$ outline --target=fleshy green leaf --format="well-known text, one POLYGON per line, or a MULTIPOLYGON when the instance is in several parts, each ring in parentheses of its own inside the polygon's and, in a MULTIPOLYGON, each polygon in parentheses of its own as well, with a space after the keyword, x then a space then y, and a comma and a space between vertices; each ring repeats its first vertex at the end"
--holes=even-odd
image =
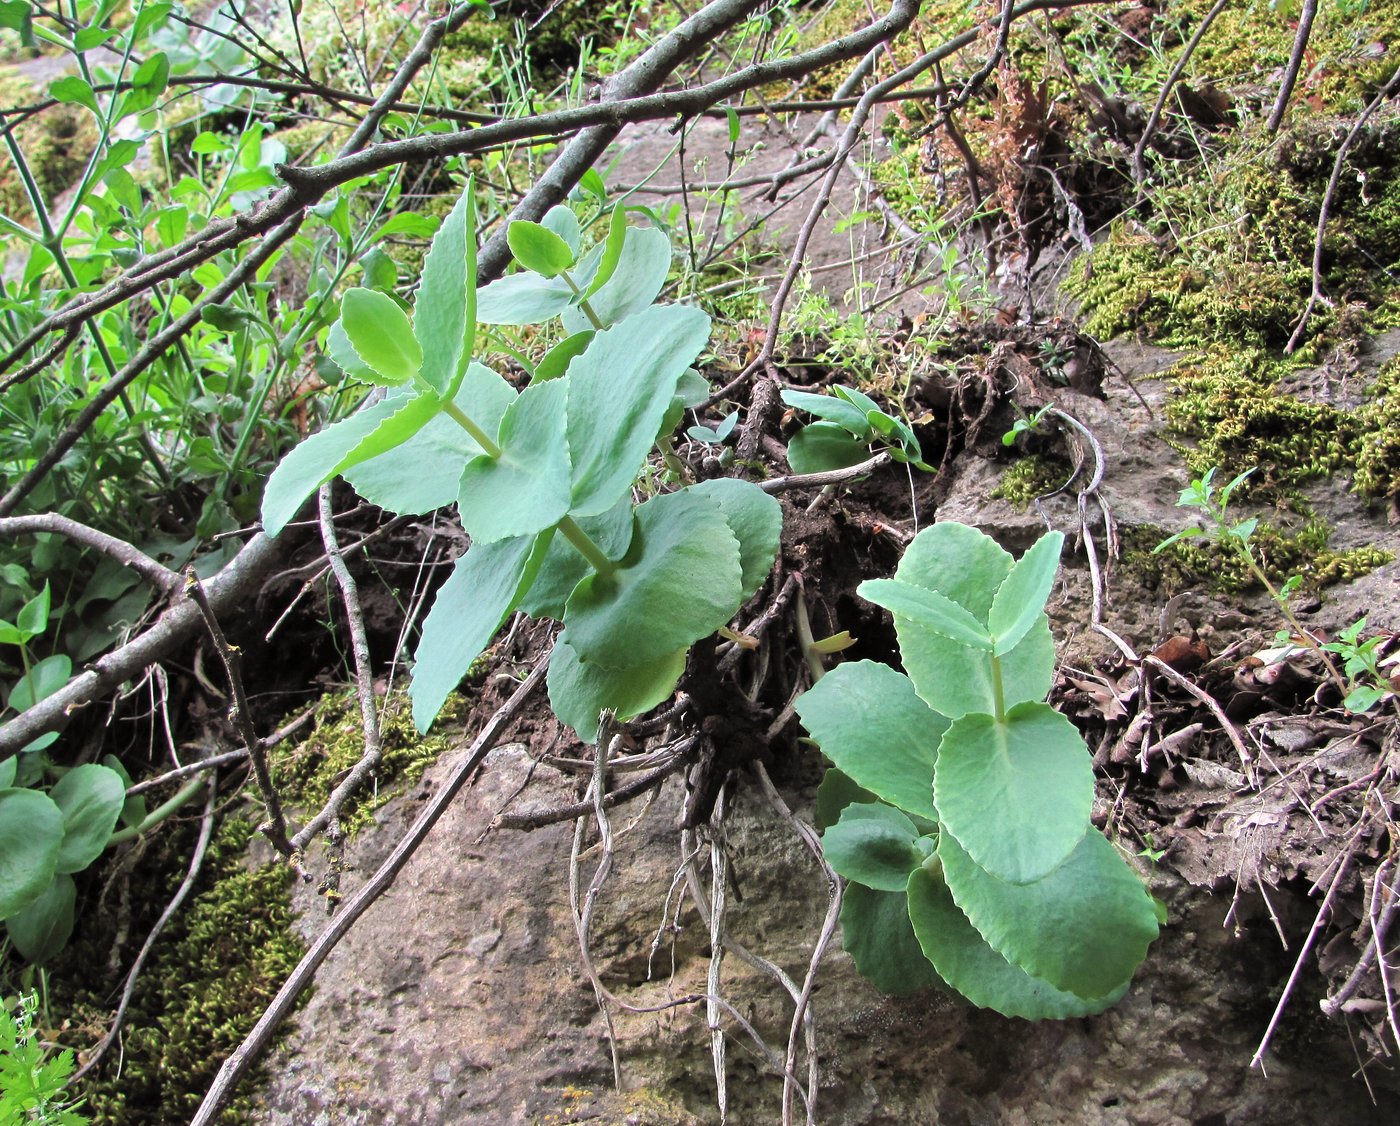
POLYGON ((565 204, 553 206, 542 218, 541 225, 562 239, 576 260, 581 244, 581 229, 576 215, 572 209, 565 204))
POLYGON ((441 395, 454 395, 470 362, 474 348, 477 317, 475 205, 473 184, 469 182, 464 192, 443 223, 425 257, 413 318, 413 328, 423 353, 421 377, 441 395))
POLYGON ((1030 975, 998 954, 977 932, 956 904, 943 881, 922 867, 911 875, 908 887, 908 908, 913 930, 927 959, 932 963, 940 977, 975 1005, 995 1010, 1006 1016, 1028 1019, 1062 1019, 1091 1015, 1103 1011, 1118 1001, 1126 991, 1126 984, 1100 998, 1087 1000, 1030 975))
POLYGON ((434 394, 426 392, 411 397, 395 396, 388 397, 307 438, 285 456, 270 476, 265 487, 262 508, 262 522, 267 535, 276 536, 295 515, 305 500, 326 481, 403 443, 422 429, 442 406, 434 394))
POLYGON ((814 415, 818 418, 835 424, 849 435, 864 438, 867 442, 874 437, 874 432, 867 420, 865 412, 847 400, 834 396, 787 390, 781 393, 781 400, 787 405, 814 415))
POLYGON ((862 597, 891 611, 897 618, 902 617, 963 645, 990 652, 993 644, 985 625, 962 606, 940 593, 896 579, 877 579, 864 581, 857 589, 862 597))
POLYGON ((747 601, 759 588, 772 570, 779 546, 782 527, 782 510, 779 502, 752 483, 732 478, 720 478, 691 485, 690 490, 708 498, 718 505, 739 544, 742 573, 741 599, 747 601))
MULTIPOLYGON (((520 603, 519 609, 534 617, 563 618, 568 597, 583 578, 592 572, 590 565, 572 544, 562 535, 556 535, 551 541, 534 583, 520 603)), ((606 513, 577 521, 581 529, 610 560, 616 562, 623 558, 631 542, 634 527, 632 498, 626 497, 606 513)))
POLYGON ((47 629, 51 605, 51 592, 49 583, 46 579, 43 589, 23 605, 16 619, 18 629, 32 638, 41 634, 47 629))
POLYGON ((574 265, 576 255, 567 242, 556 233, 541 224, 526 220, 516 220, 509 223, 507 230, 507 242, 516 260, 525 268, 547 278, 553 278, 574 265))
POLYGON ((597 335, 584 353, 573 360, 569 367, 568 444, 573 476, 572 514, 577 518, 603 513, 630 491, 633 482, 655 440, 681 376, 697 358, 709 338, 710 318, 699 310, 679 305, 654 306, 597 335))
MULTIPOLYGON (((672 256, 670 241, 664 231, 654 227, 628 227, 619 261, 611 278, 588 297, 589 305, 605 327, 617 324, 625 319, 650 307, 664 287, 672 256)), ((606 254, 606 243, 593 248, 579 264, 577 282, 587 290, 602 267, 606 254)), ((570 307, 560 319, 567 332, 576 332, 592 326, 578 307, 570 307)))
POLYGON ((82 105, 100 116, 100 111, 94 91, 89 83, 77 75, 67 75, 57 79, 49 85, 49 96, 61 103, 82 105))
POLYGON ((948 724, 917 697, 908 678, 885 665, 864 661, 839 665, 796 701, 795 711, 827 757, 855 783, 907 813, 937 820, 932 787, 937 745, 948 724))
POLYGON ((23 910, 5 920, 10 939, 14 946, 29 963, 38 964, 45 962, 63 950, 72 934, 76 896, 76 884, 70 875, 60 874, 53 879, 42 893, 23 910))
POLYGON ((16 681, 11 691, 7 706, 18 712, 22 712, 63 688, 69 681, 72 671, 72 661, 66 654, 54 654, 36 663, 16 681))
POLYGON ((1059 564, 1064 537, 1062 533, 1050 532, 1040 538, 1012 568, 998 589, 989 611, 988 624, 995 642, 994 654, 1001 657, 1013 649, 1039 619, 1051 590, 1059 564))
POLYGON ((451 575, 439 590, 423 626, 410 685, 414 721, 420 733, 428 730, 447 698, 467 674, 473 662, 484 651, 507 616, 514 610, 535 576, 553 530, 539 534, 485 544, 474 544, 456 563, 451 575))
POLYGON ((64 833, 64 814, 47 795, 25 788, 0 789, 0 918, 7 918, 21 911, 40 896, 52 882, 64 833))
POLYGON ((529 271, 501 278, 478 290, 476 319, 480 324, 518 326, 542 323, 565 311, 573 300, 572 292, 562 278, 547 279, 529 271))
POLYGON ((548 685, 551 707, 558 718, 573 728, 583 742, 592 743, 597 741, 601 712, 613 710, 619 720, 628 720, 660 704, 670 696, 684 671, 688 647, 660 659, 616 668, 606 668, 594 662, 582 662, 570 643, 566 629, 556 641, 548 673, 548 685))
POLYGON ((636 525, 629 550, 616 571, 606 576, 595 572, 582 580, 568 599, 564 618, 572 645, 581 660, 615 668, 662 660, 726 624, 741 604, 741 570, 739 546, 717 504, 688 490, 654 497, 635 510, 636 525))
POLYGON ((85 764, 69 770, 50 791, 50 798, 61 810, 64 820, 64 835, 56 862, 56 871, 61 874, 82 871, 98 857, 106 847, 125 804, 125 783, 116 771, 98 764, 85 764))
POLYGON ((877 795, 859 786, 847 775, 836 767, 829 767, 824 773, 816 792, 814 822, 817 829, 823 830, 837 823, 843 810, 852 803, 871 803, 878 800, 877 795))
POLYGON ((597 270, 584 292, 585 298, 590 298, 613 277, 621 260, 627 234, 626 209, 620 206, 614 209, 611 215, 608 234, 605 240, 603 253, 597 270))
POLYGON ((853 436, 835 422, 817 422, 805 427, 792 436, 787 445, 787 460, 795 474, 807 474, 832 471, 858 464, 871 456, 868 442, 853 436))
POLYGON ((1097 830, 1090 829, 1065 861, 1043 879, 1027 884, 1012 884, 994 878, 977 865, 949 834, 943 834, 938 852, 953 899, 982 937, 1008 960, 1059 989, 1090 999, 1107 995, 1127 983, 1158 933, 1156 914, 1143 884, 1114 848, 1097 830))
POLYGON ((423 354, 408 316, 393 298, 376 290, 354 287, 346 291, 342 299, 340 323, 354 351, 369 369, 377 374, 375 382, 390 386, 408 382, 418 373, 423 362, 423 354))
POLYGON ((844 947, 851 955, 859 971, 884 993, 899 996, 908 996, 928 987, 942 984, 934 967, 924 954, 911 924, 908 897, 904 891, 892 892, 879 891, 852 883, 845 888, 840 916, 844 947))
POLYGON ((375 383, 381 382, 378 373, 365 362, 355 350, 342 321, 338 319, 330 327, 327 338, 327 353, 333 362, 349 375, 364 382, 375 383))
MULTIPOLYGON (((996 707, 991 653, 960 644, 908 620, 896 616, 895 625, 905 669, 919 694, 934 710, 953 719, 970 712, 993 713, 996 707)), ((1000 659, 1004 709, 1023 702, 1044 700, 1052 685, 1056 653, 1048 621, 1043 613, 1018 645, 1000 659)))
MULTIPOLYGON (((461 474, 465 463, 484 452, 462 426, 444 412, 437 414, 409 439, 393 449, 342 471, 361 497, 395 514, 424 514, 454 503, 459 495, 461 474)), ((497 434, 505 412, 518 394, 502 377, 482 364, 470 364, 454 402, 489 434, 497 434)), ((395 392, 400 402, 406 392, 395 392)))
POLYGON ((1040 879, 1066 859, 1088 830, 1094 790, 1091 759, 1073 723, 1044 703, 1023 703, 1009 710, 1004 721, 974 712, 955 720, 943 737, 934 774, 934 798, 945 830, 952 833, 978 864, 999 878, 1018 884, 1040 879))
POLYGON ((532 382, 540 383, 558 378, 566 373, 573 359, 585 351, 595 335, 594 331, 590 330, 570 335, 552 348, 544 355, 536 366, 532 382))
POLYGON ((13 755, 0 761, 0 790, 7 789, 13 785, 18 765, 18 755, 13 755))
POLYGON ((822 851, 827 860, 840 875, 855 883, 882 891, 901 892, 906 888, 910 873, 923 862, 927 854, 915 844, 921 835, 912 821, 897 809, 884 803, 847 805, 837 824, 827 829, 822 838, 822 851))
POLYGON ((995 594, 1013 565, 1013 557, 988 536, 974 528, 951 522, 935 524, 919 532, 907 548, 896 571, 896 578, 944 595, 966 609, 981 623, 986 624, 995 594))
POLYGON ((463 525, 475 542, 482 543, 540 532, 557 524, 568 512, 570 504, 570 472, 566 434, 565 406, 569 389, 568 380, 557 380, 527 387, 504 413, 497 440, 502 452, 497 459, 483 453, 468 464, 462 474, 458 505, 463 525))

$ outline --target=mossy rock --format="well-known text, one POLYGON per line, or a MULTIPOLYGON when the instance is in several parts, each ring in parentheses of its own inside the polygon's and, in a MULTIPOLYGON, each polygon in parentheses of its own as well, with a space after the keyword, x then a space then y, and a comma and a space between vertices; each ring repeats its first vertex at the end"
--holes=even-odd
MULTIPOLYGON (((82 173, 98 141, 97 127, 89 110, 75 105, 54 105, 28 118, 15 127, 15 135, 30 171, 45 200, 51 206, 54 198, 72 186, 82 173)), ((0 212, 21 223, 33 224, 34 216, 22 179, 10 158, 0 164, 0 212)), ((22 76, 12 74, 0 76, 0 106, 15 107, 43 100, 44 93, 22 76)))

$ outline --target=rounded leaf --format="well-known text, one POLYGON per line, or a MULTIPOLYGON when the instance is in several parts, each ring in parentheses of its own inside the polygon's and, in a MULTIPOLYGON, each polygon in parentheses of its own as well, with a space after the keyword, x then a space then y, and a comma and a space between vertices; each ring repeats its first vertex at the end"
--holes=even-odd
POLYGON ((887 666, 867 661, 840 664, 797 700, 795 710, 828 759, 855 783, 906 813, 937 821, 932 785, 937 747, 948 723, 917 697, 908 678, 887 666))
POLYGON ((581 661, 569 641, 567 629, 557 640, 551 656, 547 680, 551 706, 556 716, 574 729, 584 743, 596 742, 603 710, 612 710, 619 720, 626 721, 669 699, 685 669, 687 649, 682 649, 666 658, 618 668, 605 668, 595 663, 581 661))
POLYGON ((507 230, 507 242, 516 260, 526 269, 551 279, 574 265, 577 256, 566 240, 545 225, 525 220, 516 220, 509 223, 507 230))
POLYGON ((938 850, 952 898, 983 938, 1002 955, 1032 975, 1084 998, 1102 997, 1128 982, 1158 932, 1156 913, 1143 884, 1110 843, 1096 830, 1088 831, 1066 861, 1041 880, 1017 885, 998 880, 978 867, 950 834, 943 834, 938 850))
POLYGON ((908 887, 908 909, 912 928, 924 953, 943 980, 977 1006, 995 1010, 1006 1016, 1028 1019, 1061 1019, 1096 1014, 1116 1003, 1127 990, 1127 982, 1101 998, 1089 999, 1061 990, 1029 974, 1000 955, 980 936, 954 901, 942 879, 922 867, 912 874, 908 887))
POLYGON ((21 911, 41 895, 53 880, 64 833, 64 819, 62 811, 47 795, 25 788, 0 789, 0 918, 6 918, 21 911))
POLYGON ((840 916, 844 947, 851 955, 859 972, 883 992, 898 996, 908 996, 928 987, 942 984, 937 972, 923 951, 911 925, 907 894, 903 892, 878 891, 858 884, 850 884, 844 890, 840 916))
POLYGON ((66 874, 81 871, 94 861, 107 846, 125 804, 125 784, 121 776, 109 767, 96 764, 86 764, 68 771, 50 791, 50 797, 63 813, 64 834, 56 864, 56 871, 66 874))
POLYGON ((36 663, 15 682, 9 697, 8 706, 18 712, 22 712, 63 688, 69 681, 72 671, 72 661, 66 654, 54 654, 36 663))
POLYGON ((894 575, 902 581, 942 594, 966 609, 979 621, 985 624, 996 593, 1013 565, 1013 557, 988 536, 974 528, 954 522, 935 523, 919 532, 909 544, 894 575))
POLYGON ((654 497, 635 510, 636 525, 629 551, 613 574, 593 573, 582 580, 568 599, 564 618, 573 648, 582 660, 617 669, 666 658, 726 624, 741 605, 740 547, 717 504, 687 489, 654 497))
MULTIPOLYGON (((590 564, 563 534, 556 534, 551 541, 538 573, 518 608, 533 617, 563 618, 568 598, 580 581, 593 571, 590 564)), ((610 561, 617 562, 624 557, 630 544, 634 529, 633 506, 630 498, 624 498, 610 510, 598 516, 583 518, 578 521, 580 528, 610 561)))
POLYGON ((838 873, 852 882, 883 891, 901 892, 906 888, 910 873, 924 861, 926 853, 915 844, 921 836, 913 822, 897 809, 883 803, 848 804, 837 824, 827 829, 822 838, 822 851, 827 860, 838 873))
POLYGON ((29 963, 43 963, 62 951, 72 934, 76 896, 76 885, 71 875, 61 874, 55 877, 41 894, 22 911, 5 919, 11 943, 29 963))
POLYGON ((1094 791, 1091 759, 1081 738, 1071 722, 1044 703, 1023 703, 1010 710, 1003 721, 973 712, 954 721, 939 744, 933 788, 941 822, 980 866, 999 878, 1018 884, 1041 879, 1069 856, 1088 830, 1094 791))
POLYGON ((742 575, 741 599, 746 600, 756 592, 772 570, 779 546, 783 520, 781 505, 776 499, 752 483, 732 478, 721 478, 690 485, 690 490, 708 498, 717 504, 739 544, 742 575))
POLYGON ((804 427, 789 440, 786 454, 789 464, 795 474, 808 474, 839 470, 858 464, 871 456, 868 441, 853 436, 841 426, 830 422, 817 422, 804 427))

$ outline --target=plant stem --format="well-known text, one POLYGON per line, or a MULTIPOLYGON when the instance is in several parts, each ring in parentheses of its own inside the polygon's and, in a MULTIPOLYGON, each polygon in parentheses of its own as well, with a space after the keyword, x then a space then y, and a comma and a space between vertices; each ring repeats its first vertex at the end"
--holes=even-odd
POLYGON ((994 714, 997 721, 1002 723, 1005 719, 1004 692, 1001 665, 1000 659, 994 654, 989 654, 994 698, 994 714))
POLYGON ((606 327, 597 315, 580 289, 567 271, 561 271, 559 275, 576 297, 580 299, 579 307, 596 331, 601 331, 606 327))
POLYGON ((204 788, 207 780, 203 777, 199 777, 184 786, 164 803, 148 813, 138 824, 114 832, 108 840, 108 846, 123 843, 133 839, 162 822, 185 805, 204 788))
POLYGON ((1293 631, 1323 662, 1331 679, 1345 698, 1348 691, 1346 684, 1329 655, 1307 628, 1300 623, 1289 607, 1287 599, 1274 586, 1245 543, 1236 541, 1237 551, 1249 571, 1263 586, 1293 631))
POLYGON ((594 569, 603 576, 609 576, 616 571, 617 565, 607 557, 597 545, 583 530, 571 516, 566 515, 559 523, 558 529, 575 549, 579 551, 594 569))
POLYGON ((679 480, 683 482, 687 480, 686 468, 676 452, 671 434, 659 436, 655 444, 660 453, 667 468, 679 480))
POLYGON ((482 429, 453 402, 445 401, 442 409, 467 432, 490 457, 497 459, 501 456, 502 450, 482 429))

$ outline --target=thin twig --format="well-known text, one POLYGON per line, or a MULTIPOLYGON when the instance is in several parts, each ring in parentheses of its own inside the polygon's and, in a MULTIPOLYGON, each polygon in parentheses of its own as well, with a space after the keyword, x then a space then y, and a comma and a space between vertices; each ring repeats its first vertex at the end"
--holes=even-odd
POLYGON ((355 922, 389 887, 465 784, 545 677, 548 663, 548 653, 483 728, 443 786, 371 879, 344 903, 323 932, 317 938, 242 1043, 224 1063, 191 1122, 191 1126, 211 1126, 230 1095, 272 1037, 273 1032, 293 1008, 300 993, 312 980, 318 968, 355 922))
POLYGON ((132 569, 167 596, 180 588, 183 579, 177 572, 161 564, 128 542, 56 513, 40 514, 0 518, 0 537, 28 534, 53 533, 62 535, 83 546, 91 548, 132 569))
POLYGON ((856 465, 841 469, 808 474, 797 474, 781 477, 773 478, 757 483, 758 487, 766 493, 775 494, 798 488, 816 488, 846 481, 869 474, 889 460, 889 454, 882 452, 869 459, 856 465))
POLYGON ((186 569, 186 589, 198 608, 209 636, 224 667, 232 698, 229 717, 238 730, 248 753, 267 813, 267 819, 259 828, 283 857, 292 858, 295 850, 287 838, 286 823, 281 801, 272 778, 265 747, 254 726, 242 676, 240 650, 229 643, 193 566, 186 569))
POLYGON ((1280 127, 1294 88, 1298 79, 1313 25, 1318 9, 1318 0, 1303 0, 1298 26, 1289 61, 1284 71, 1280 89, 1266 126, 1267 132, 1276 133, 1280 127))
POLYGON ((1236 749, 1250 783, 1257 788, 1257 777, 1253 755, 1235 727, 1215 700, 1186 677, 1155 656, 1149 655, 1142 658, 1142 663, 1151 667, 1196 698, 1210 710, 1236 749))
MULTIPOLYGON (((587 816, 590 811, 595 811, 599 802, 591 796, 585 800, 565 807, 516 813, 503 813, 496 816, 491 823, 492 830, 503 829, 530 830, 587 816)), ((687 757, 684 753, 677 753, 658 766, 623 785, 607 792, 602 799, 603 809, 611 809, 654 788, 684 765, 687 757)))
MULTIPOLYGON (((211 769, 242 761, 247 758, 249 753, 246 746, 196 761, 135 784, 127 789, 126 796, 132 797, 211 769)), ((314 706, 304 710, 287 724, 262 740, 262 746, 270 750, 294 734, 314 716, 316 710, 314 706)))

